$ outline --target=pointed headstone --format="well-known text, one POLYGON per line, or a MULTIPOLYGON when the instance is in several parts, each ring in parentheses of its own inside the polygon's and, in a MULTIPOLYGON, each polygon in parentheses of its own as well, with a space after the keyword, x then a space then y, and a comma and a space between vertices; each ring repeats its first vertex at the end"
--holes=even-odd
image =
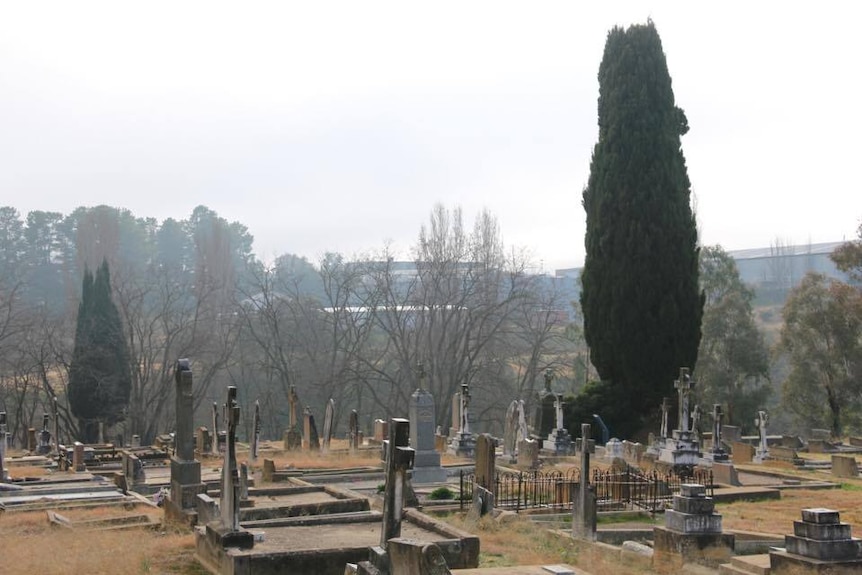
POLYGON ((335 405, 334 399, 330 398, 326 405, 324 418, 323 433, 323 452, 327 453, 329 450, 332 433, 335 405))

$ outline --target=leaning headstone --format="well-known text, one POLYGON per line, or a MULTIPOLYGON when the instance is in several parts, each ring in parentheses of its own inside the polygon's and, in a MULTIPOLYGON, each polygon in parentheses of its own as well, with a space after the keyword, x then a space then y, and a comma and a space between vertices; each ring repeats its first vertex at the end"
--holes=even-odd
POLYGON ((193 377, 188 359, 179 359, 175 366, 176 398, 175 411, 176 415, 175 452, 171 459, 171 493, 165 504, 165 512, 168 519, 187 522, 193 524, 196 520, 196 495, 206 492, 206 485, 201 482, 201 472, 200 463, 194 459, 194 446, 193 417, 194 408, 193 387, 193 377))
POLYGON ((236 432, 239 424, 240 410, 236 400, 237 388, 233 386, 228 386, 225 419, 227 430, 226 436, 227 440, 222 468, 220 510, 220 514, 218 519, 207 524, 206 531, 207 540, 214 546, 226 549, 230 548, 251 549, 254 544, 254 537, 252 533, 242 528, 239 522, 239 515, 241 491, 238 466, 236 456, 236 432))
POLYGON ((851 455, 837 455, 833 454, 831 457, 832 461, 832 473, 835 477, 844 478, 855 478, 859 477, 859 469, 855 457, 851 455))
POLYGON ((334 399, 330 398, 326 404, 324 418, 323 431, 322 450, 326 454, 329 450, 332 433, 333 423, 334 419, 335 403, 334 399))
POLYGON ((802 521, 794 521, 794 535, 785 535, 785 548, 770 550, 770 573, 778 575, 791 574, 831 574, 840 575, 862 573, 862 540, 852 537, 850 524, 840 522, 839 511, 821 508, 802 509, 802 521))
POLYGON ((423 378, 420 372, 420 387, 411 395, 409 407, 410 435, 410 443, 414 450, 414 462, 411 481, 415 484, 445 482, 448 475, 441 465, 441 457, 435 446, 435 428, 436 416, 434 399, 431 393, 421 387, 423 378))
POLYGON ((684 563, 693 563, 713 568, 730 560, 734 546, 734 535, 722 534, 721 515, 714 512, 714 500, 707 496, 705 486, 697 484, 681 484, 679 494, 673 496, 673 509, 665 511, 665 527, 658 526, 654 528, 654 536, 655 560, 663 572, 668 568, 679 570, 684 563))

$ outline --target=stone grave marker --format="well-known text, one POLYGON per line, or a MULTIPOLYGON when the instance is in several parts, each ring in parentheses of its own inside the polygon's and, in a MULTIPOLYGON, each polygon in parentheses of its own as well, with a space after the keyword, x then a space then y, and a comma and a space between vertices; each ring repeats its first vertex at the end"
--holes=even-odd
POLYGON ((507 409, 504 425, 503 454, 514 460, 517 448, 518 404, 518 400, 513 400, 507 409))
POLYGON ((721 425, 721 435, 724 441, 730 444, 736 441, 742 441, 742 431, 739 426, 725 425, 721 425))
POLYGON ((237 402, 237 388, 230 385, 227 389, 227 398, 225 415, 226 431, 226 442, 221 481, 220 514, 218 519, 207 524, 206 529, 207 538, 215 545, 225 548, 236 547, 242 549, 251 549, 254 544, 254 535, 240 526, 239 517, 241 490, 238 466, 236 456, 236 434, 240 417, 240 408, 237 402))
POLYGON ((35 454, 37 447, 37 433, 35 428, 31 427, 27 431, 27 451, 31 454, 35 454))
POLYGON ((312 451, 320 451, 320 445, 319 438, 313 414, 311 412, 310 408, 306 406, 303 415, 303 448, 312 451))
POLYGON ((84 460, 85 451, 84 444, 76 440, 73 445, 73 452, 72 465, 73 471, 78 472, 82 472, 86 471, 84 460))
POLYGON ((819 574, 840 575, 862 573, 862 540, 852 537, 850 524, 840 522, 839 511, 823 508, 802 509, 802 521, 794 521, 794 535, 785 535, 785 549, 770 549, 770 572, 778 575, 789 574, 819 574))
POLYGON ((767 410, 758 410, 758 416, 754 422, 758 429, 759 435, 759 443, 752 462, 761 463, 769 458, 769 452, 767 440, 767 426, 769 418, 767 410))
POLYGON ((729 459, 728 453, 724 450, 722 442, 722 420, 723 416, 721 404, 713 404, 713 427, 712 448, 710 452, 711 458, 714 462, 727 462, 729 459))
POLYGON ((47 413, 43 413, 43 423, 41 431, 39 432, 39 436, 37 449, 37 453, 41 455, 45 455, 51 452, 51 442, 52 436, 50 430, 48 429, 49 425, 50 415, 47 413))
POLYGON ((193 376, 188 359, 179 359, 175 365, 176 401, 175 411, 176 415, 176 431, 174 439, 175 452, 171 459, 171 495, 166 501, 165 511, 168 519, 193 523, 196 519, 195 511, 197 494, 206 492, 206 485, 201 482, 201 473, 200 464, 194 457, 193 413, 194 409, 193 384, 193 376))
POLYGON ((670 398, 664 397, 662 401, 661 408, 662 415, 661 418, 661 424, 659 437, 662 439, 669 437, 669 413, 671 405, 670 398))
POLYGON ((570 433, 564 428, 563 415, 563 403, 561 394, 556 394, 554 403, 555 417, 555 428, 548 434, 545 449, 555 455, 569 455, 572 450, 572 443, 570 433))
POLYGON ((57 397, 53 395, 52 400, 53 433, 53 437, 58 457, 58 465, 60 462, 62 451, 60 445, 61 445, 59 433, 59 406, 57 397))
POLYGON ((302 448, 302 436, 298 428, 298 421, 297 412, 299 401, 298 395, 295 388, 292 384, 288 393, 288 402, 289 406, 288 413, 288 428, 285 432, 283 438, 283 446, 286 451, 290 451, 302 448))
POLYGON ((409 412, 410 444, 414 450, 414 459, 412 475, 413 484, 446 482, 447 472, 442 468, 440 453, 436 450, 435 439, 435 428, 436 416, 434 399, 432 394, 423 388, 424 378, 424 371, 421 367, 419 377, 420 387, 410 396, 409 412))
POLYGON ((492 512, 494 507, 494 490, 496 478, 495 457, 495 444, 493 438, 488 434, 482 433, 477 438, 475 452, 475 479, 473 489, 473 511, 476 516, 482 516, 492 512))
POLYGON ((0 482, 8 482, 8 474, 5 467, 5 457, 7 445, 7 441, 6 437, 7 433, 7 415, 5 411, 1 411, 0 414, 0 482))
MULTIPOLYGON (((578 489, 573 505, 572 526, 572 537, 592 541, 596 541, 597 512, 595 492, 589 486, 590 468, 590 453, 588 449, 582 449, 581 457, 580 475, 578 489)), ((582 445, 587 445, 592 432, 590 424, 581 424, 581 435, 582 445)))
POLYGON ((335 403, 334 399, 330 398, 326 404, 324 417, 322 449, 324 453, 328 452, 329 450, 332 433, 333 423, 334 419, 335 403))
POLYGON ((461 391, 457 394, 459 401, 459 427, 456 433, 451 437, 448 449, 449 454, 465 457, 472 457, 475 449, 475 437, 470 430, 470 425, 469 406, 471 397, 468 384, 466 381, 461 384, 461 391))
POLYGON ((211 451, 211 455, 215 456, 219 456, 219 434, 218 419, 219 421, 218 407, 217 403, 213 401, 212 408, 212 430, 211 451))
POLYGON ((352 409, 350 413, 348 429, 349 448, 351 452, 355 452, 359 449, 361 442, 361 433, 359 427, 359 416, 356 409, 352 409))
POLYGON ((250 452, 251 462, 256 463, 259 453, 261 429, 260 408, 259 401, 256 399, 254 409, 252 431, 252 438, 250 452))
POLYGON ((518 450, 517 465, 520 467, 527 468, 533 470, 538 468, 539 464, 539 444, 537 441, 527 438, 519 442, 518 450))
MULTIPOLYGON (((212 446, 212 438, 207 427, 202 426, 197 429, 196 438, 196 453, 202 457, 205 455, 210 453, 212 446)), ((135 442, 133 440, 133 448, 135 442)))
POLYGON ((859 477, 859 470, 856 459, 853 455, 840 455, 834 454, 831 456, 832 464, 832 473, 835 477, 846 478, 855 478, 859 477))
POLYGON ((375 442, 381 444, 388 439, 388 422, 380 418, 374 420, 373 438, 375 442))

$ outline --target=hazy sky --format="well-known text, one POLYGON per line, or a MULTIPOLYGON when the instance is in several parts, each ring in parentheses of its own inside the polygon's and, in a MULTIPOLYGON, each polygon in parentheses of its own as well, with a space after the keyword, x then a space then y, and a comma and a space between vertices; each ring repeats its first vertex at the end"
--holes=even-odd
POLYGON ((129 209, 137 216, 186 218, 199 203, 248 226, 255 239, 255 252, 265 260, 289 251, 315 260, 327 250, 352 254, 381 248, 388 241, 405 258, 435 203, 462 207, 468 223, 484 207, 497 216, 507 246, 525 248, 547 269, 583 264, 585 216, 580 203, 597 134, 597 73, 608 29, 653 19, 661 36, 678 105, 686 111, 691 130, 683 139, 703 242, 731 249, 852 239, 862 216, 859 172, 862 128, 859 27, 862 10, 856 2, 795 3, 791 2, 342 2, 5 2, 0 5, 0 205, 68 213, 77 206, 105 204, 129 209))

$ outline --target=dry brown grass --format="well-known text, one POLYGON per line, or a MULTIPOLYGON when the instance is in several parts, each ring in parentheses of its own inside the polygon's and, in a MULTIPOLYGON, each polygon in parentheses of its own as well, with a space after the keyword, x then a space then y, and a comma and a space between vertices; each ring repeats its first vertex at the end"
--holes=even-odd
POLYGON ((13 466, 7 469, 9 475, 13 480, 17 479, 19 480, 27 478, 42 477, 48 475, 48 469, 38 466, 13 466))
POLYGON ((16 574, 64 575, 71 573, 108 574, 163 574, 202 575, 206 573, 194 560, 194 538, 190 532, 172 530, 156 531, 140 529, 114 531, 86 532, 50 526, 44 511, 0 515, 0 554, 4 567, 3 573, 16 574))
POLYGON ((853 483, 842 489, 819 489, 815 490, 799 489, 781 491, 781 500, 775 500, 752 502, 745 501, 717 505, 717 512, 723 515, 722 524, 724 529, 733 529, 771 533, 781 535, 793 533, 793 520, 801 520, 801 512, 802 508, 821 507, 838 510, 842 521, 850 524, 855 537, 862 532, 862 488, 853 483))

